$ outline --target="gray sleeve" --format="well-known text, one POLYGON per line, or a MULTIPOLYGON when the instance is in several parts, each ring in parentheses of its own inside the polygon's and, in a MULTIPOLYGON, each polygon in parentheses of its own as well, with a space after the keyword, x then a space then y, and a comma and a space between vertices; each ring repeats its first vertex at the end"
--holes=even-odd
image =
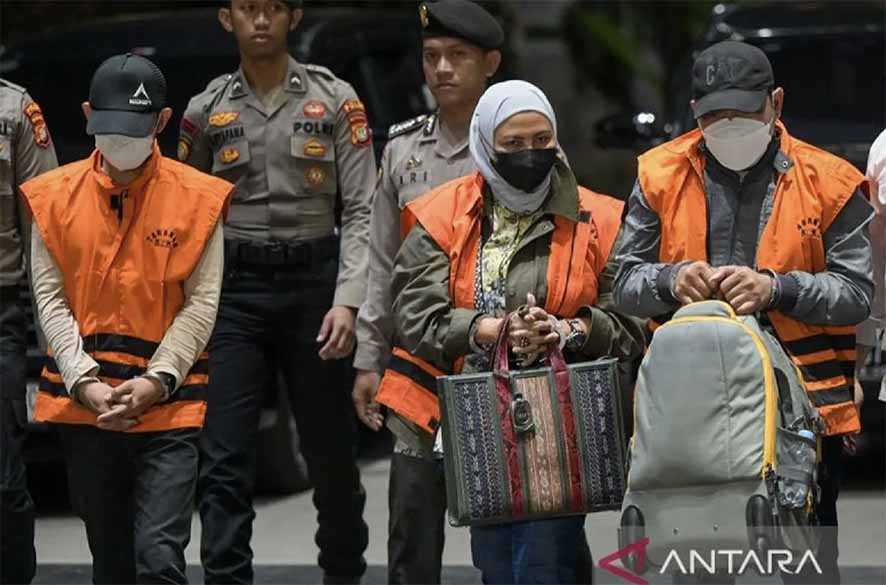
POLYGON ((368 135, 361 135, 360 132, 368 132, 365 110, 346 112, 343 104, 357 102, 357 97, 350 85, 344 84, 340 97, 341 101, 336 117, 335 130, 335 149, 339 188, 342 202, 340 255, 337 288, 333 305, 359 308, 365 298, 368 255, 370 212, 371 199, 376 176, 375 157, 371 139, 368 135))
POLYGON ((381 372, 386 367, 393 343, 393 331, 391 281, 394 259, 400 246, 400 211, 397 192, 390 175, 390 144, 383 152, 380 172, 373 197, 370 225, 369 274, 366 298, 359 311, 357 322, 357 348, 354 360, 354 367, 361 370, 381 372))
POLYGON ((450 269, 450 260, 421 225, 417 225, 410 232, 396 256, 392 284, 394 319, 398 340, 406 351, 443 369, 448 369, 457 358, 470 352, 469 341, 470 326, 480 314, 476 311, 452 307, 449 291, 450 269))
POLYGON ((678 304, 671 294, 671 277, 674 265, 658 262, 661 237, 660 217, 650 208, 640 185, 637 181, 627 203, 621 232, 615 245, 614 262, 618 268, 613 287, 613 296, 617 309, 629 315, 644 318, 666 314, 676 309, 678 304))
POLYGON ((837 326, 855 325, 864 321, 870 313, 874 286, 871 259, 870 225, 874 212, 861 191, 857 191, 841 211, 823 236, 826 259, 826 271, 817 274, 795 271, 779 276, 781 292, 776 308, 785 314, 808 324, 837 326))
POLYGON ((52 141, 49 137, 49 132, 46 122, 42 119, 47 138, 41 145, 34 136, 36 131, 28 117, 24 115, 25 109, 33 102, 28 94, 23 94, 21 105, 22 116, 18 128, 18 134, 15 139, 15 146, 13 163, 15 171, 15 184, 20 185, 28 180, 37 176, 58 166, 56 155, 52 141))
POLYGON ((205 129, 206 123, 206 117, 201 100, 207 99, 201 94, 190 101, 182 118, 180 126, 177 153, 178 159, 205 173, 211 173, 213 164, 213 155, 205 129))

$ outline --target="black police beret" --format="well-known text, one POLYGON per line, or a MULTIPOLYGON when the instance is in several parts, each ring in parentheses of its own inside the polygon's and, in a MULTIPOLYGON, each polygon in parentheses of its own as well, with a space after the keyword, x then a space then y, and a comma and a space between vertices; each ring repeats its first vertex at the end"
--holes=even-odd
POLYGON ((484 49, 500 49, 504 42, 504 31, 496 19, 482 7, 476 3, 469 0, 439 0, 423 2, 420 6, 420 15, 424 38, 447 36, 461 38, 484 49))

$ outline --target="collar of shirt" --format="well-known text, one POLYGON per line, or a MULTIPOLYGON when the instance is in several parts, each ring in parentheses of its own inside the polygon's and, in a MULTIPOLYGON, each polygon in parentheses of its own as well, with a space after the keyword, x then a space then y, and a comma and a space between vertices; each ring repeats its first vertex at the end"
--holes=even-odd
MULTIPOLYGON (((307 79, 304 66, 290 56, 288 62, 288 67, 286 76, 283 82, 283 88, 286 93, 303 94, 307 93, 307 79)), ((253 106, 260 106, 256 109, 263 110, 264 103, 257 97, 247 81, 241 65, 231 81, 229 96, 232 100, 248 98, 253 106)))
POLYGON ((469 143, 467 135, 462 141, 455 144, 450 143, 442 132, 438 114, 433 114, 424 125, 419 143, 423 145, 434 143, 434 153, 444 159, 449 160, 457 157, 463 154, 468 148, 469 143))

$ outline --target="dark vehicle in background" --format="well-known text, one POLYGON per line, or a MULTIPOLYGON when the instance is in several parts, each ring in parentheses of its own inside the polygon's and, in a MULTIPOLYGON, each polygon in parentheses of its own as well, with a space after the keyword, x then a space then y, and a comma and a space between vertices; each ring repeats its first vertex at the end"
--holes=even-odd
MULTIPOLYGON (((129 51, 151 58, 165 74, 169 90, 168 103, 174 110, 173 119, 159 140, 164 154, 175 157, 179 121, 190 97, 202 91, 212 78, 236 70, 239 60, 234 38, 219 26, 216 9, 194 9, 92 22, 44 33, 16 46, 6 48, 0 55, 0 75, 26 87, 40 103, 47 118, 61 164, 85 157, 94 149, 94 139, 85 134, 85 121, 79 104, 87 99, 92 73, 108 56, 129 51)), ((326 66, 353 85, 367 108, 379 158, 390 125, 429 111, 432 105, 426 97, 420 62, 421 40, 418 22, 413 10, 383 12, 344 8, 311 7, 291 40, 291 52, 298 61, 326 66)), ((298 437, 279 375, 278 384, 267 393, 260 423, 258 485, 264 493, 291 493, 308 486, 305 468, 298 449, 298 437)), ((26 456, 34 464, 57 462, 60 454, 52 432, 31 432, 26 456)), ((29 396, 32 404, 44 358, 31 329, 28 356, 29 396)), ((48 430, 45 425, 35 425, 35 430, 48 430)))
POLYGON ((597 137, 602 146, 632 148, 642 151, 696 127, 689 106, 691 95, 691 63, 695 56, 709 46, 724 40, 740 40, 758 46, 766 53, 774 68, 776 84, 785 89, 785 103, 782 119, 793 135, 844 157, 863 170, 871 143, 886 125, 884 42, 884 7, 873 3, 791 2, 744 6, 719 4, 715 7, 706 34, 693 53, 669 83, 675 109, 669 112, 624 112, 602 119, 597 126, 597 137))
MULTIPOLYGON (((886 71, 884 37, 886 14, 882 3, 780 2, 767 5, 716 5, 704 39, 669 84, 676 109, 663 115, 650 112, 623 112, 600 120, 596 126, 598 143, 604 147, 634 149, 641 152, 690 130, 696 126, 689 107, 691 96, 691 63, 695 56, 707 47, 724 40, 741 40, 762 48, 772 63, 776 84, 786 90, 782 119, 792 135, 847 159, 864 173, 871 144, 886 125, 886 71)), ((866 397, 862 412, 863 435, 859 448, 859 458, 868 459, 884 476, 884 414, 886 410, 877 397, 886 359, 879 350, 871 356, 860 374, 866 397)))

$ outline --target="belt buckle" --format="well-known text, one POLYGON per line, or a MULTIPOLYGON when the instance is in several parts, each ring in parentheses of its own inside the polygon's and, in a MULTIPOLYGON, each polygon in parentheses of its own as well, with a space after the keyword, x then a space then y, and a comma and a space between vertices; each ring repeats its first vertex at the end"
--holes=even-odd
POLYGON ((268 264, 276 266, 285 265, 287 260, 287 247, 281 242, 277 241, 273 241, 266 245, 264 249, 268 264))
POLYGON ((247 241, 239 243, 237 256, 240 261, 245 264, 255 264, 263 262, 263 256, 261 247, 257 246, 251 242, 247 241))
POLYGON ((310 244, 306 242, 299 242, 294 244, 290 250, 291 254, 292 264, 298 268, 309 268, 311 265, 311 256, 312 249, 310 244))

